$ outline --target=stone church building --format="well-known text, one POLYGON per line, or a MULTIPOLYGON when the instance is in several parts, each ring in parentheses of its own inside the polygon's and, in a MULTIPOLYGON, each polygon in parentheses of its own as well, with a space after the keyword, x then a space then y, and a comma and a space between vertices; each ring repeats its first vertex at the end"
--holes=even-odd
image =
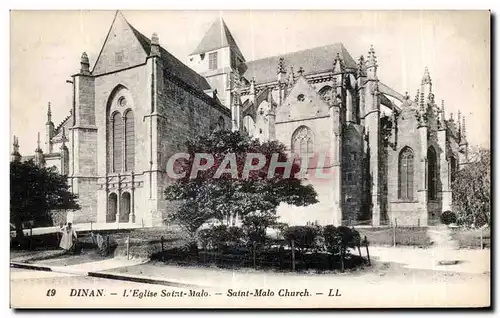
POLYGON ((248 62, 223 19, 216 20, 187 59, 187 66, 159 45, 159 37, 154 33, 150 39, 131 26, 121 13, 117 12, 102 48, 92 69, 86 52, 81 55, 80 71, 72 76, 73 100, 68 116, 57 126, 52 122, 49 103, 45 136, 45 150, 41 149, 39 136, 35 156, 20 156, 16 136, 11 160, 33 160, 40 166, 55 166, 61 174, 67 174, 73 192, 78 194, 82 210, 75 212, 74 222, 124 222, 151 226, 160 224, 171 207, 163 193, 167 185, 166 164, 172 154, 183 151, 184 143, 190 136, 219 129, 240 130, 262 140, 279 140, 287 146, 290 154, 310 158, 304 182, 312 184, 318 193, 319 203, 306 207, 280 206, 278 210, 282 222, 297 224, 316 222, 320 224, 372 224, 425 225, 437 223, 441 212, 451 209, 451 182, 455 172, 467 159, 465 118, 453 119, 453 113, 446 119, 444 102, 437 103, 427 68, 414 98, 391 89, 377 74, 378 66, 374 48, 370 48, 367 56, 354 60, 344 45, 338 43, 248 62), (319 168, 327 178, 319 178, 317 172, 319 168))

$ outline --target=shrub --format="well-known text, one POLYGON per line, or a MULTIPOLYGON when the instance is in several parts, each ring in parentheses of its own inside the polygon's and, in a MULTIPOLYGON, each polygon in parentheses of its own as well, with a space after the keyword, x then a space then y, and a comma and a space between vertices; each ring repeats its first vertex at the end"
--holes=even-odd
POLYGON ((283 239, 285 234, 285 233, 289 227, 288 223, 278 222, 272 226, 277 231, 277 235, 278 239, 283 239))
POLYGON ((210 228, 206 228, 198 231, 197 240, 198 238, 198 246, 204 249, 208 248, 207 247, 213 243, 212 240, 212 229, 210 228))
POLYGON ((359 246, 361 239, 359 232, 353 228, 349 228, 344 226, 339 226, 336 231, 339 231, 341 238, 341 243, 344 248, 348 248, 346 247, 353 248, 359 246))
POLYGON ((284 236, 285 240, 289 241, 290 243, 293 241, 296 248, 297 248, 303 251, 308 248, 316 248, 316 240, 320 233, 318 227, 306 226, 292 226, 285 230, 284 236))
POLYGON ((245 234, 242 228, 233 226, 227 229, 228 233, 228 240, 226 243, 232 246, 237 246, 244 241, 245 235, 245 234))
POLYGON ((210 228, 204 229, 198 231, 198 245, 203 248, 206 248, 210 246, 218 249, 223 250, 230 246, 234 247, 240 245, 244 240, 245 234, 241 228, 237 227, 228 227, 225 225, 217 225, 210 228))
POLYGON ((326 248, 331 253, 335 254, 340 252, 341 242, 342 244, 342 238, 340 233, 334 225, 326 225, 323 230, 323 234, 326 248))
POLYGON ((227 245, 227 243, 230 239, 228 228, 226 225, 217 225, 213 227, 212 226, 210 233, 210 240, 213 246, 220 250, 224 249, 227 245))
POLYGON ((266 233, 267 228, 274 226, 276 224, 277 216, 275 215, 275 211, 271 210, 266 211, 256 211, 249 214, 244 217, 242 223, 242 227, 248 241, 251 245, 254 242, 258 244, 264 244, 267 238, 266 233))
POLYGON ((441 214, 441 223, 447 225, 458 222, 457 221, 457 217, 455 213, 450 211, 446 211, 441 214))
POLYGON ((361 237, 358 231, 347 227, 343 226, 336 227, 332 225, 328 225, 323 228, 323 234, 326 247, 328 251, 334 254, 341 252, 341 249, 354 248, 360 245, 361 241, 361 237))

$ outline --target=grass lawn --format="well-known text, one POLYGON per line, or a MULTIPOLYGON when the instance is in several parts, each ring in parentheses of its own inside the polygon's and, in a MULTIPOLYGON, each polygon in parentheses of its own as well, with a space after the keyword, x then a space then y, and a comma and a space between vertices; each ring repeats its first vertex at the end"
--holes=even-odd
MULTIPOLYGON (((427 247, 433 244, 432 243, 427 234, 427 228, 423 227, 396 227, 395 234, 396 240, 396 245, 417 246, 427 247)), ((359 232, 362 238, 366 236, 370 244, 371 245, 392 246, 394 242, 394 229, 389 227, 373 227, 371 228, 356 228, 359 232)))
MULTIPOLYGON (((105 238, 109 236, 110 245, 115 248, 114 253, 115 256, 126 255, 126 240, 129 239, 129 252, 133 257, 140 258, 148 258, 153 254, 161 251, 162 245, 162 236, 164 249, 175 247, 183 244, 184 240, 182 235, 177 231, 163 227, 160 228, 121 229, 115 230, 101 230, 93 231, 94 234, 100 234, 105 238)), ((61 237, 61 233, 47 233, 49 234, 36 235, 26 238, 22 244, 18 244, 15 239, 11 243, 11 251, 16 253, 18 259, 22 253, 33 254, 35 251, 39 254, 45 251, 54 251, 58 250, 61 237)), ((78 241, 82 246, 84 250, 95 250, 96 247, 92 240, 90 231, 83 231, 78 233, 78 241)))
POLYGON ((451 230, 451 235, 454 240, 458 241, 460 248, 481 248, 481 232, 483 237, 483 248, 491 248, 491 229, 469 229, 455 228, 451 230))
MULTIPOLYGON (((483 247, 487 248, 491 248, 491 233, 489 229, 482 230, 475 229, 451 228, 451 233, 452 239, 458 242, 460 248, 480 248, 481 244, 481 230, 483 234, 483 247)), ((396 227, 395 235, 396 239, 396 245, 401 246, 412 246, 429 247, 433 245, 427 233, 428 227, 396 227)), ((361 228, 356 228, 362 237, 366 236, 371 245, 380 246, 393 246, 393 232, 393 228, 387 227, 365 227, 361 228)))

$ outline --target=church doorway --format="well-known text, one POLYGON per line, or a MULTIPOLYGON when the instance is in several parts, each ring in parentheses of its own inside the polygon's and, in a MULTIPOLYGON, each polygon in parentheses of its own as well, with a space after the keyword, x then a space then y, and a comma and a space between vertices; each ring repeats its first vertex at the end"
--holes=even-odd
POLYGON ((108 201, 108 206, 106 218, 106 222, 109 223, 116 222, 117 204, 117 196, 115 193, 111 193, 109 196, 108 201))
POLYGON ((130 201, 131 203, 130 197, 130 193, 126 192, 125 191, 122 195, 120 205, 120 213, 119 222, 125 222, 123 223, 129 222, 130 208, 130 201))

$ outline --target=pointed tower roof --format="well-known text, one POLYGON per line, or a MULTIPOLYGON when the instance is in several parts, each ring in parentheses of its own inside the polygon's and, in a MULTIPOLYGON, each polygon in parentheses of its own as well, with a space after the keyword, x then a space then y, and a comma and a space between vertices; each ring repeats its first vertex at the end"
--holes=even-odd
POLYGON ((207 32, 198 46, 190 55, 193 55, 215 50, 226 47, 232 48, 240 57, 244 59, 244 57, 239 48, 235 40, 226 24, 224 20, 220 17, 215 20, 207 32))

